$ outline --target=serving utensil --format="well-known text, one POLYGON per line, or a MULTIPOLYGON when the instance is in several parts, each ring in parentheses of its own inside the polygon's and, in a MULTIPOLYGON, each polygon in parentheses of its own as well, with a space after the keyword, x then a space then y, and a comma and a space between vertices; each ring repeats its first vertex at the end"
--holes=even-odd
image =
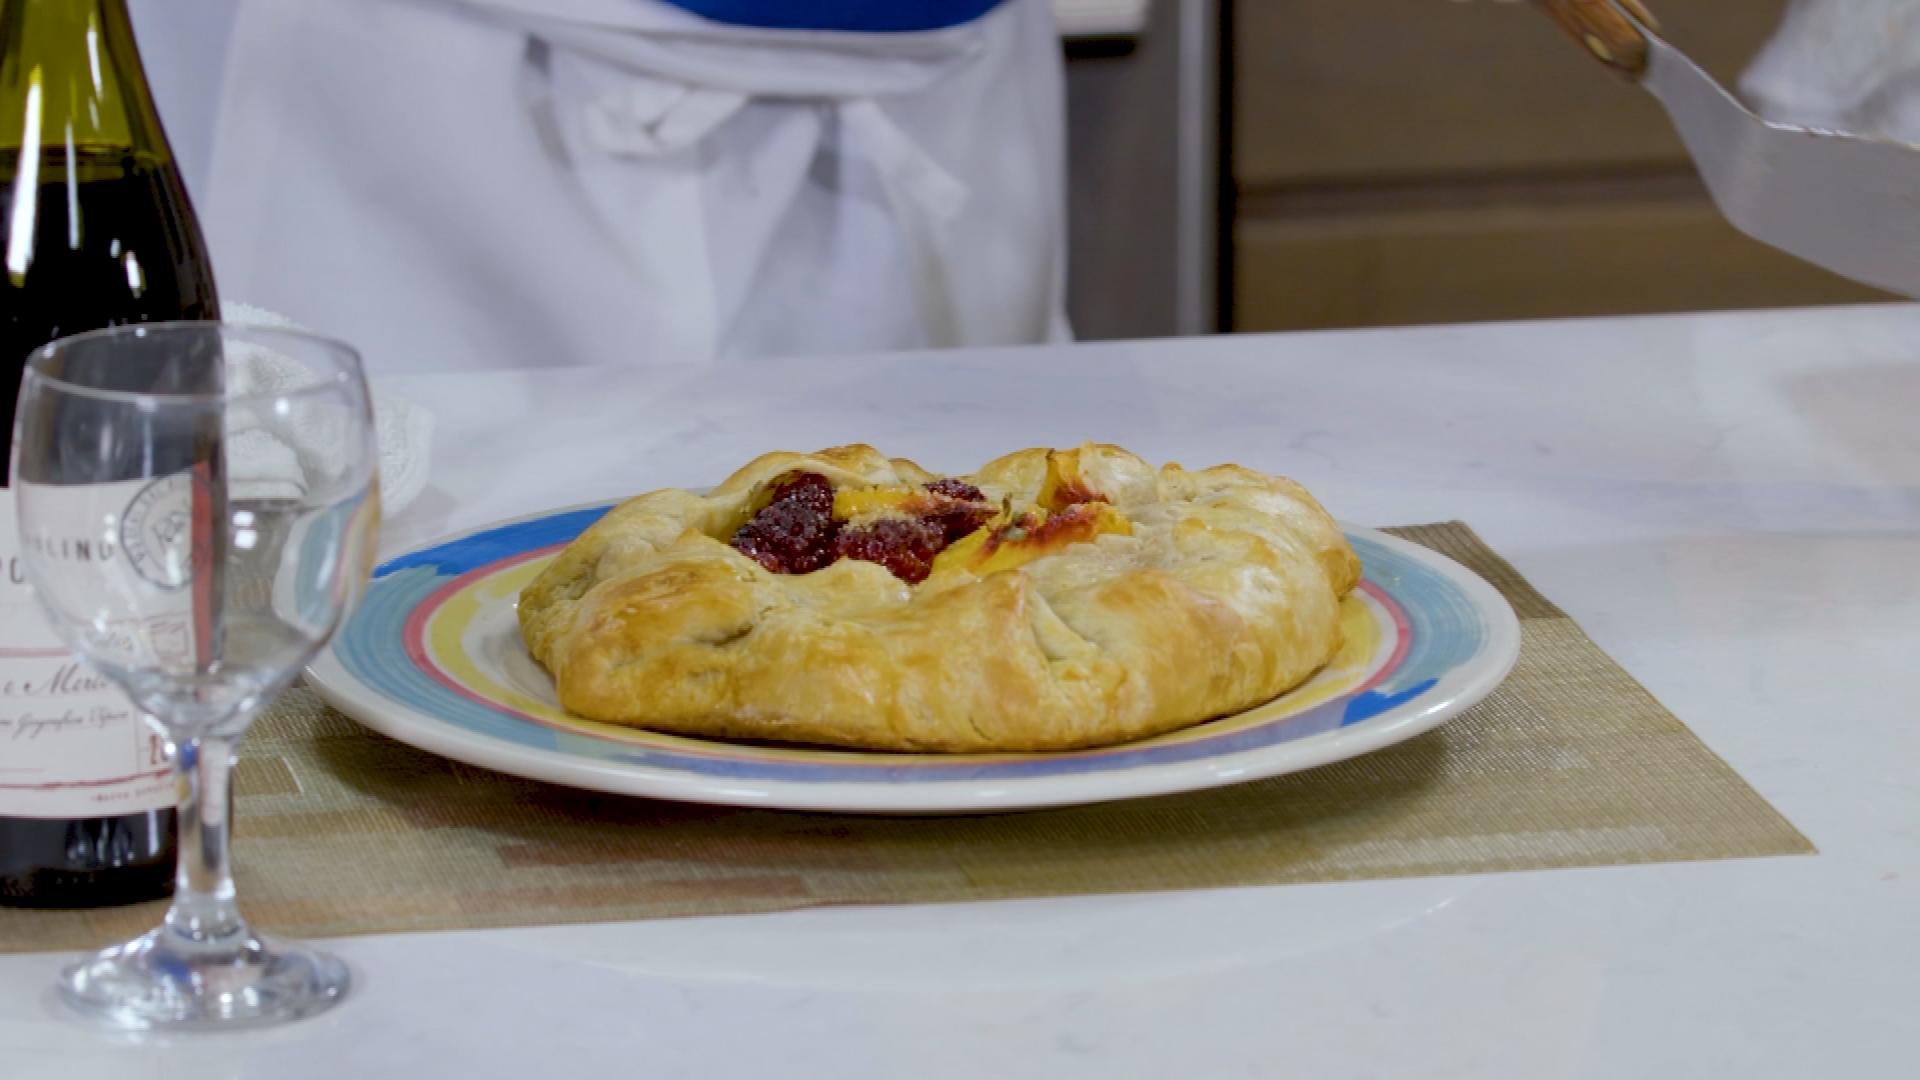
POLYGON ((1774 123, 1757 116, 1677 48, 1658 35, 1656 19, 1638 0, 1533 0, 1602 63, 1651 92, 1667 109, 1722 215, 1745 234, 1843 276, 1912 298, 1920 296, 1920 147, 1891 140, 1774 123))

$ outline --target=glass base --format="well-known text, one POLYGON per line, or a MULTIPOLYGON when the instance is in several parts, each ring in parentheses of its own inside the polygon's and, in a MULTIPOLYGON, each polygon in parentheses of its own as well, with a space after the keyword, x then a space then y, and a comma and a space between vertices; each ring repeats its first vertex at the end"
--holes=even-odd
POLYGON ((343 962, 328 954, 303 945, 264 938, 245 930, 214 951, 163 926, 136 939, 87 956, 63 971, 59 986, 62 1000, 86 1017, 120 1028, 139 1030, 223 1030, 277 1024, 320 1013, 340 1001, 348 990, 351 975, 343 962))

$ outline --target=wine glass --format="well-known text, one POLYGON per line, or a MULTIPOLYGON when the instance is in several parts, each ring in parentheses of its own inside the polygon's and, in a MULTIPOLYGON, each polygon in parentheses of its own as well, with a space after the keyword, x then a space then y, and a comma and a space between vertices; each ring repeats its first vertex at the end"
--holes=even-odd
POLYGON ((322 951, 258 936, 238 911, 229 860, 231 772, 238 742, 258 709, 292 681, 350 613, 370 573, 379 516, 375 437, 368 391, 357 352, 343 344, 302 332, 201 322, 123 327, 67 337, 30 355, 19 396, 15 490, 26 574, 53 626, 78 654, 124 690, 169 742, 178 792, 179 863, 172 906, 158 929, 80 960, 63 973, 59 991, 68 1003, 93 1018, 133 1029, 225 1028, 287 1020, 323 1010, 344 996, 350 979, 344 964, 322 951))

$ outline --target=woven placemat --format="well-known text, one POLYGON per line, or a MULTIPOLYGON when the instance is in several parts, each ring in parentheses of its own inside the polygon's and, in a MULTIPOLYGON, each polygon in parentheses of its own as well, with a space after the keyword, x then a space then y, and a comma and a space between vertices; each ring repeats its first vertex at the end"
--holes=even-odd
MULTIPOLYGON (((1524 645, 1515 673, 1487 701, 1433 732, 1390 749, 1300 774, 1199 793, 1069 809, 969 818, 849 817, 669 803, 575 791, 452 763, 368 732, 298 688, 276 703, 248 735, 236 783, 238 884, 245 909, 262 929, 297 936, 437 930, 784 910, 823 904, 934 902, 1308 882, 1812 853, 1810 842, 1463 524, 1392 530, 1473 568, 1505 594, 1522 620, 1524 645)), ((81 948, 123 938, 154 925, 159 905, 81 912, 0 911, 0 950, 81 948)))

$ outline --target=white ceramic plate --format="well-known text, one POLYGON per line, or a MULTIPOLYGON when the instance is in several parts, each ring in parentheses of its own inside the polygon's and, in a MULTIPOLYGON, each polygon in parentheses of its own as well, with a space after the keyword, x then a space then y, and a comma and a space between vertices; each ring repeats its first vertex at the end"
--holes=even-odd
POLYGON ((1279 775, 1351 758, 1428 731, 1488 695, 1508 673, 1519 654, 1520 627, 1509 605, 1480 577, 1429 550, 1373 530, 1346 529, 1365 566, 1365 581, 1347 601, 1348 647, 1313 680, 1267 705, 1168 735, 1100 750, 1048 754, 908 755, 745 745, 634 730, 575 718, 560 710, 550 680, 522 643, 515 614, 518 593, 555 554, 609 508, 605 505, 549 512, 491 526, 418 548, 381 565, 359 611, 306 673, 309 683, 334 706, 375 730, 435 754, 510 774, 597 791, 698 802, 852 813, 976 813, 1096 802, 1188 791, 1279 775))

